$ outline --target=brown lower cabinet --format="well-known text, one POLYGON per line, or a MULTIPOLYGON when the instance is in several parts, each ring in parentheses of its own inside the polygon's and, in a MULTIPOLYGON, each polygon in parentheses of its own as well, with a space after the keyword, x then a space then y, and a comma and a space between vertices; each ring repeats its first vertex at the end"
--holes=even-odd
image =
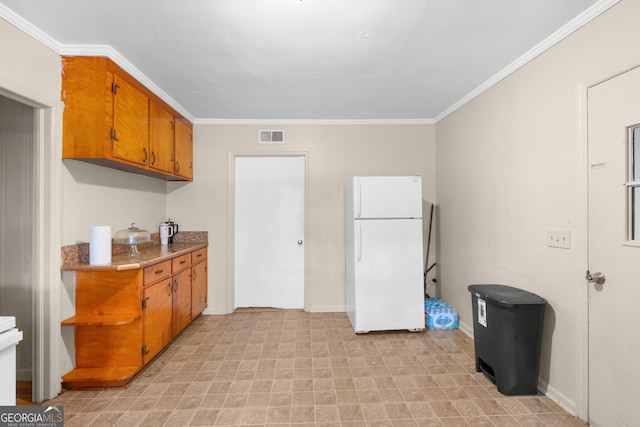
POLYGON ((128 270, 90 270, 76 271, 76 315, 63 321, 62 326, 75 326, 75 368, 63 376, 63 389, 79 389, 123 386, 129 383, 140 370, 155 357, 207 306, 207 248, 205 247, 147 267, 128 270))
POLYGON ((144 332, 143 363, 145 364, 152 360, 160 351, 170 343, 173 338, 172 318, 173 304, 173 286, 171 278, 168 278, 145 287, 143 299, 144 303, 143 309, 144 317, 143 328, 144 332))

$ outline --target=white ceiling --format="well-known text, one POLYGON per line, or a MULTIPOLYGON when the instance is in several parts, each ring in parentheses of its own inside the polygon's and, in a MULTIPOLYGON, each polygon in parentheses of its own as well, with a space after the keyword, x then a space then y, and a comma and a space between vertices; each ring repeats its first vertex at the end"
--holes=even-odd
POLYGON ((183 0, 0 0, 0 16, 17 25, 62 54, 96 54, 109 56, 161 94, 169 103, 196 122, 232 121, 311 121, 360 120, 412 122, 438 119, 609 7, 618 0, 183 0))

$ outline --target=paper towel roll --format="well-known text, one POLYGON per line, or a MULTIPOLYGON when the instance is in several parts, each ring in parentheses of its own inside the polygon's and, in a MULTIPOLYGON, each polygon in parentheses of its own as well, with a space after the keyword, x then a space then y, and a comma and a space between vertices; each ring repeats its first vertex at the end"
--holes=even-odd
POLYGON ((111 263, 112 247, 111 230, 111 226, 90 226, 90 245, 89 249, 90 265, 102 265, 111 263))

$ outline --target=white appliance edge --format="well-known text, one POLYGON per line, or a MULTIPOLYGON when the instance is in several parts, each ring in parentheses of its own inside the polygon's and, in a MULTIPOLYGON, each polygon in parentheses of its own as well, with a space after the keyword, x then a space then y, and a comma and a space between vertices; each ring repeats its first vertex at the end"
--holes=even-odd
POLYGON ((0 319, 0 372, 2 372, 2 381, 0 381, 0 406, 16 406, 16 347, 23 338, 23 333, 15 327, 15 317, 9 316, 2 316, 0 319))

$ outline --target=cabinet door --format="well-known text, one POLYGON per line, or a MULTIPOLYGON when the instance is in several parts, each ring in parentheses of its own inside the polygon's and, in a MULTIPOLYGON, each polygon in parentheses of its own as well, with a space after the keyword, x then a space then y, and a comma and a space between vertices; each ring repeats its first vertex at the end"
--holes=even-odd
POLYGON ((172 323, 172 287, 171 278, 158 282, 144 289, 144 340, 145 350, 143 354, 143 363, 146 364, 162 350, 171 340, 173 336, 172 323))
POLYGON ((193 177, 193 151, 192 132, 191 128, 180 121, 176 119, 175 124, 175 155, 174 174, 191 180, 193 177))
POLYGON ((173 335, 175 336, 181 332, 190 322, 192 318, 191 313, 191 269, 189 268, 178 273, 173 276, 173 335))
POLYGON ((192 314, 194 317, 201 313, 207 306, 207 262, 201 262, 196 264, 192 268, 192 314))
POLYGON ((149 101, 146 95, 139 91, 125 80, 115 75, 113 90, 113 126, 111 135, 112 139, 112 155, 116 158, 143 165, 148 164, 149 126, 149 101))
POLYGON ((174 119, 173 115, 150 100, 150 155, 148 164, 149 168, 172 174, 174 169, 174 119))

